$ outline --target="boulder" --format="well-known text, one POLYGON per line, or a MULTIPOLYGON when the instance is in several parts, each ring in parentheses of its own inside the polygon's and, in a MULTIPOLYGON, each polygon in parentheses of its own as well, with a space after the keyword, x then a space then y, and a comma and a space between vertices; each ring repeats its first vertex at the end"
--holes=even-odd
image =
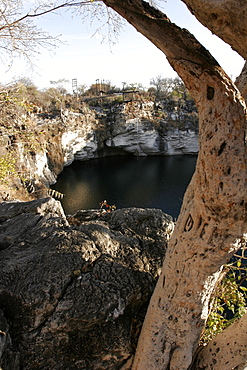
POLYGON ((109 213, 101 210, 80 211, 72 217, 66 218, 60 203, 52 198, 46 198, 28 202, 11 201, 0 203, 0 256, 1 260, 0 275, 0 365, 4 370, 67 369, 122 369, 133 355, 147 306, 161 268, 168 240, 173 230, 172 218, 159 210, 130 208, 113 211, 109 213))

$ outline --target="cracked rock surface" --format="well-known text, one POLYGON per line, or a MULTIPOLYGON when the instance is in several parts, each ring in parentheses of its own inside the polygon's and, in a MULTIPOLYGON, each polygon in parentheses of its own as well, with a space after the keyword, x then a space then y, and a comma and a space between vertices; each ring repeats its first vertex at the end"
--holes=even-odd
POLYGON ((4 202, 0 204, 0 353, 0 365, 4 370, 51 369, 121 369, 133 354, 147 306, 158 276, 166 249, 167 242, 173 230, 172 218, 159 210, 129 208, 106 213, 99 211, 80 211, 72 217, 66 218, 60 203, 50 197, 29 202, 4 202))

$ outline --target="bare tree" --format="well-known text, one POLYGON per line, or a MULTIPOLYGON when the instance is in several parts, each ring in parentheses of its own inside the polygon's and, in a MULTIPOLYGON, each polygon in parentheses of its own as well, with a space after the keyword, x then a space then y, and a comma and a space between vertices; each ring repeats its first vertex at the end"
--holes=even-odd
POLYGON ((10 60, 17 54, 22 55, 30 60, 33 55, 33 51, 38 49, 39 46, 43 46, 47 47, 55 44, 55 38, 54 38, 38 28, 33 22, 33 18, 38 15, 37 10, 33 13, 29 13, 22 15, 24 9, 22 1, 3 0, 0 4, 0 41, 1 57, 6 56, 10 58, 10 60))
MULTIPOLYGON (((6 58, 11 62, 16 55, 23 56, 26 60, 32 64, 32 59, 35 53, 38 53, 41 47, 53 49, 61 40, 60 35, 52 36, 45 31, 37 27, 34 20, 51 12, 56 13, 63 9, 71 9, 72 12, 76 12, 81 18, 90 19, 91 25, 95 19, 102 19, 102 29, 105 25, 109 29, 105 33, 104 37, 108 36, 109 42, 113 42, 111 35, 117 35, 121 27, 120 17, 113 16, 111 9, 104 7, 101 0, 88 0, 78 1, 70 0, 65 2, 57 0, 52 3, 47 0, 35 2, 32 8, 28 9, 25 1, 19 0, 2 0, 0 3, 0 55, 2 59, 6 58)), ((100 32, 99 28, 94 32, 100 32)))
POLYGON ((186 90, 185 86, 183 82, 180 78, 176 77, 177 78, 169 78, 165 77, 165 78, 160 75, 159 75, 150 80, 150 85, 154 86, 156 92, 155 94, 158 99, 161 98, 166 98, 170 96, 172 92, 175 94, 180 95, 186 97, 186 90))
POLYGON ((173 80, 172 78, 165 78, 160 75, 159 75, 150 80, 150 85, 154 86, 156 90, 156 97, 159 98, 163 97, 167 97, 171 91, 172 90, 173 80))

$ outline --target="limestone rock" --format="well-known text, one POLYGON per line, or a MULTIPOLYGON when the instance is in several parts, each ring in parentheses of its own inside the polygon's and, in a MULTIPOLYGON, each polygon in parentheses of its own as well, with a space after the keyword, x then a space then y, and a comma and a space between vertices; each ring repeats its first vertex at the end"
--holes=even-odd
POLYGON ((129 153, 140 156, 157 155, 171 155, 194 154, 198 153, 198 133, 196 127, 196 118, 192 107, 188 106, 180 109, 179 111, 174 108, 172 110, 167 106, 168 102, 160 102, 160 109, 161 117, 155 117, 157 113, 154 106, 154 102, 149 102, 149 104, 144 104, 140 102, 132 102, 117 107, 113 116, 110 116, 111 122, 111 135, 106 141, 107 146, 113 148, 119 148, 129 153))
POLYGON ((14 370, 55 369, 120 369, 132 356, 149 299, 159 274, 167 242, 173 230, 173 220, 159 210, 149 209, 123 209, 108 213, 100 211, 81 211, 67 220, 59 202, 51 198, 47 198, 28 202, 5 202, 0 204, 0 256, 1 260, 0 275, 0 308, 4 314, 0 322, 5 323, 5 332, 8 324, 9 348, 0 340, 0 350, 2 350, 2 365, 8 356, 15 365, 14 370))
POLYGON ((72 163, 76 159, 81 160, 85 160, 90 159, 95 157, 98 149, 98 145, 97 140, 93 132, 85 137, 85 135, 79 130, 72 132, 65 132, 62 136, 62 148, 65 154, 64 157, 64 165, 66 166, 72 163))

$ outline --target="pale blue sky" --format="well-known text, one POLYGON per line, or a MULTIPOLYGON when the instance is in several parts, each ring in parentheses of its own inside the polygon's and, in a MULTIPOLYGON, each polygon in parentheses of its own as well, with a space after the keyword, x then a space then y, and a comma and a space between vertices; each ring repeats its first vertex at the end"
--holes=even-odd
MULTIPOLYGON (((98 34, 92 37, 96 27, 88 24, 83 24, 78 16, 71 17, 69 13, 62 10, 61 14, 50 14, 39 20, 38 25, 55 36, 60 35, 65 44, 60 46, 53 52, 42 49, 40 54, 35 59, 36 68, 32 72, 21 59, 16 59, 11 69, 1 63, 0 72, 1 82, 8 82, 15 77, 29 77, 40 88, 50 87, 50 80, 66 79, 70 81, 65 87, 70 91, 72 78, 77 78, 78 85, 83 84, 89 86, 97 80, 109 80, 115 85, 121 87, 123 82, 132 83, 142 83, 145 87, 149 86, 150 79, 159 75, 166 77, 175 77, 176 75, 169 65, 164 54, 128 24, 121 32, 117 43, 110 47, 106 41, 102 44, 102 37, 98 34)), ((179 26, 188 29, 211 52, 228 74, 235 77, 240 73, 243 66, 243 59, 226 44, 197 22, 180 0, 167 0, 163 2, 162 10, 167 14, 169 18, 179 26)))

